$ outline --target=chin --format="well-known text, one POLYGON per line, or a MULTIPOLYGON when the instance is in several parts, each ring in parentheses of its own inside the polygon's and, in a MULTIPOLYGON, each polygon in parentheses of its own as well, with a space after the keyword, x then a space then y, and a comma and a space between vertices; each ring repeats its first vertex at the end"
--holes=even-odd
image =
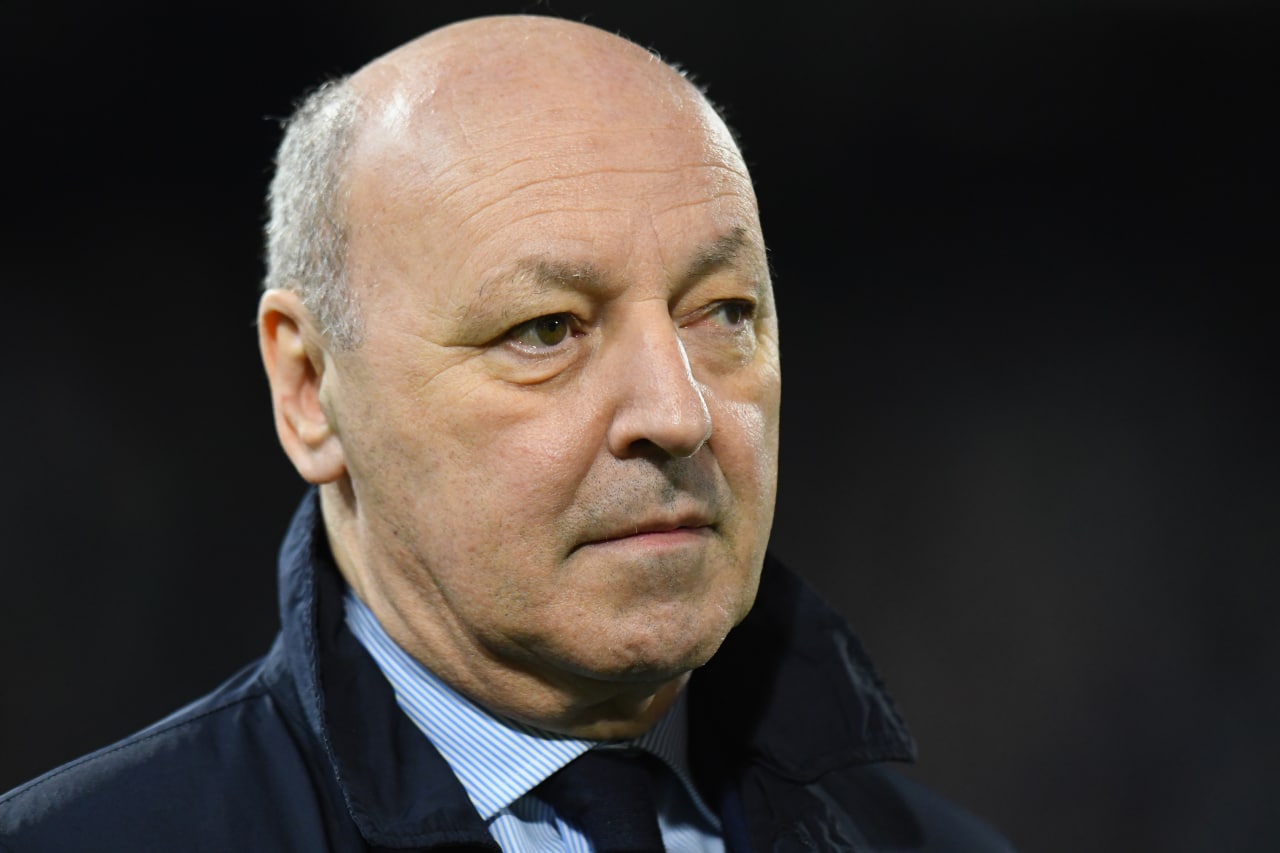
POLYGON ((707 663, 719 649, 732 625, 710 625, 705 621, 682 620, 677 622, 653 621, 629 630, 623 625, 613 625, 600 644, 592 647, 581 663, 585 664, 583 673, 604 681, 659 684, 681 676, 707 663))

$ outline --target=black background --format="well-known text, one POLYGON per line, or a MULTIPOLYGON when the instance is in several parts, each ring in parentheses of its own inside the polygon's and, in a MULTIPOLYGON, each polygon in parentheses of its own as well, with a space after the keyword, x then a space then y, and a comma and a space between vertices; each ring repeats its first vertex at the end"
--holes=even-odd
POLYGON ((262 197, 281 118, 301 91, 446 20, 487 12, 550 11, 620 31, 692 70, 738 129, 757 183, 781 312, 785 379, 782 463, 774 546, 854 620, 922 745, 912 773, 991 820, 1025 850, 1275 850, 1280 840, 1276 601, 1280 599, 1280 502, 1275 349, 1277 18, 1262 2, 853 2, 842 4, 388 2, 85 4, 9 0, 0 33, 6 67, 0 268, 4 297, 0 399, 2 590, 0 594, 0 790, 133 730, 203 692, 265 649, 275 629, 274 551, 302 486, 276 445, 252 327, 261 262, 262 197))

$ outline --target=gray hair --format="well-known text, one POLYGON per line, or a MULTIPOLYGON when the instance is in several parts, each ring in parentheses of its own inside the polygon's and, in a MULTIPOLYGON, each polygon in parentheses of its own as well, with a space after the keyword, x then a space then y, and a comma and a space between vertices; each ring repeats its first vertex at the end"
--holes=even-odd
POLYGON ((349 350, 359 345, 362 331, 360 313, 345 273, 348 238, 345 169, 356 134, 360 100, 344 76, 321 85, 302 100, 284 126, 284 134, 275 158, 276 169, 268 193, 269 217, 266 227, 266 273, 263 285, 265 289, 278 288, 296 291, 333 347, 349 350))

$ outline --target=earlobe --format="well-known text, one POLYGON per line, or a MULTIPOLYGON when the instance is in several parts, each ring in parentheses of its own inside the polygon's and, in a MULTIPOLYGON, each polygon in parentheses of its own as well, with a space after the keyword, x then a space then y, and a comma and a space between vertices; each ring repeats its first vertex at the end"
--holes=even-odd
POLYGON ((329 364, 325 343, 308 310, 293 291, 274 289, 265 292, 260 302, 258 316, 259 343, 272 397, 276 429, 281 444, 301 476, 309 482, 317 484, 332 482, 345 474, 345 462, 341 442, 324 393, 329 364))

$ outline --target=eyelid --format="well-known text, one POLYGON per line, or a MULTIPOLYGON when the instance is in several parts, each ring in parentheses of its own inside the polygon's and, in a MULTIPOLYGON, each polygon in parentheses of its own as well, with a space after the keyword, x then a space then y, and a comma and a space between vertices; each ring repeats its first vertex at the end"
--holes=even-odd
POLYGON ((572 313, 567 311, 560 311, 539 315, 523 321, 511 327, 498 339, 497 343, 509 345, 522 354, 536 357, 554 354, 562 351, 570 340, 584 334, 583 322, 572 313), (537 323, 551 319, 563 319, 568 327, 563 339, 554 344, 545 344, 541 345, 523 342, 518 339, 525 332, 535 332, 537 323))
POLYGON ((757 299, 749 296, 730 297, 714 300, 686 317, 679 325, 688 326, 710 317, 722 309, 732 306, 741 308, 743 312, 743 322, 749 322, 755 317, 758 307, 757 299))

